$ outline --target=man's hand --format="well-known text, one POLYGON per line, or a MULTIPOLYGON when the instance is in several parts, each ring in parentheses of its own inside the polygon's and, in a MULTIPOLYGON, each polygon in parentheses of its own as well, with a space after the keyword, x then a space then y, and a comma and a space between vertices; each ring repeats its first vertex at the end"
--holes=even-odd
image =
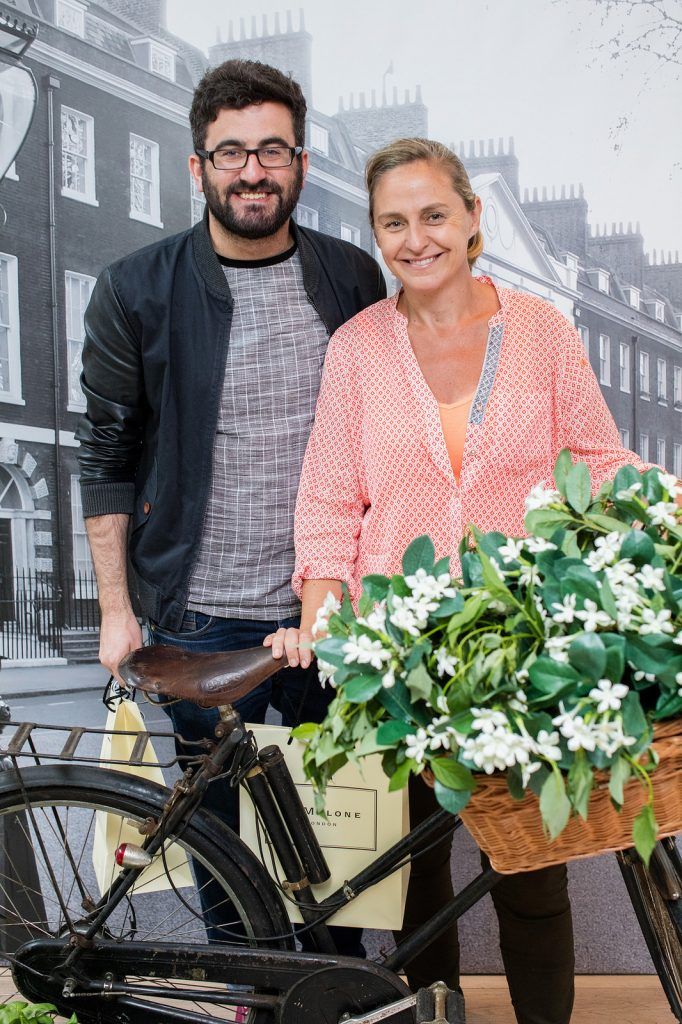
POLYGON ((286 652, 289 667, 297 667, 300 663, 300 667, 304 669, 309 667, 313 659, 312 644, 312 631, 295 628, 280 628, 276 633, 268 635, 264 640, 264 646, 272 648, 273 658, 278 659, 286 652))
POLYGON ((118 667, 122 659, 130 652, 143 646, 142 634, 140 626, 131 609, 118 612, 111 612, 102 615, 100 630, 100 640, 99 657, 101 664, 112 673, 120 684, 124 685, 118 674, 118 667))

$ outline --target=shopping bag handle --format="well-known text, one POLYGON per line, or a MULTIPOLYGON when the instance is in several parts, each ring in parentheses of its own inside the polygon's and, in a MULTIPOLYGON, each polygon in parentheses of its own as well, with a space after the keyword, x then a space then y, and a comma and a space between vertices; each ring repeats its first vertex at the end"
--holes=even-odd
POLYGON ((112 674, 109 678, 102 695, 102 702, 108 711, 114 711, 120 702, 124 700, 134 700, 134 694, 121 684, 112 674))

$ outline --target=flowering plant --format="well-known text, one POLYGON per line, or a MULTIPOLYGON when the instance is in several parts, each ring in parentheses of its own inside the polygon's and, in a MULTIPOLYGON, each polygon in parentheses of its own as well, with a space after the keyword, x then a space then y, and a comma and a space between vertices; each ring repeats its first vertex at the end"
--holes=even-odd
POLYGON ((325 785, 342 764, 380 751, 391 791, 405 785, 410 775, 430 769, 439 803, 454 814, 466 805, 476 785, 476 773, 505 772, 511 796, 521 800, 528 788, 536 794, 547 833, 555 839, 575 812, 586 819, 596 771, 608 772, 610 799, 622 807, 624 783, 636 776, 648 790, 648 800, 635 820, 632 839, 641 855, 648 860, 656 835, 651 776, 656 760, 652 746, 654 720, 682 716, 682 511, 675 502, 682 490, 674 477, 656 468, 641 474, 628 464, 593 497, 589 470, 562 450, 555 466, 556 491, 536 486, 526 500, 525 539, 472 530, 461 544, 462 580, 452 580, 447 559, 436 562, 431 539, 421 536, 408 547, 403 558, 403 575, 365 577, 357 615, 346 596, 341 605, 329 595, 316 624, 314 645, 321 677, 337 689, 324 722, 299 726, 294 735, 306 741, 305 767, 318 792, 320 806, 325 785))

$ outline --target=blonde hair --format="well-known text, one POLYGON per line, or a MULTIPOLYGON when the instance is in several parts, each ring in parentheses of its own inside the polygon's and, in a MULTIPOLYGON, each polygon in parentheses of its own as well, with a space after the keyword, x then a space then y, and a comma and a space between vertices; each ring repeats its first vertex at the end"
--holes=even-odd
MULTIPOLYGON (((374 202, 377 185, 383 175, 396 168, 417 161, 424 161, 441 167, 449 174, 453 188, 461 198, 467 210, 473 212, 476 200, 466 169, 460 159, 445 145, 436 141, 420 138, 406 138, 396 140, 376 152, 368 159, 365 170, 366 184, 369 196, 369 222, 374 225, 374 202)), ((467 255, 470 268, 483 251, 484 243, 481 231, 477 230, 468 243, 467 255)))

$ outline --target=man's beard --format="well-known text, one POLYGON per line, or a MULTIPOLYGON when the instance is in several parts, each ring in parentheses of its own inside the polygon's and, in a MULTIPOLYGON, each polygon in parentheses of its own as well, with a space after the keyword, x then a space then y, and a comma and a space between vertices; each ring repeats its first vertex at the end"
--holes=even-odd
POLYGON ((225 230, 238 237, 253 240, 265 238, 275 234, 284 226, 294 211, 303 187, 303 171, 301 163, 297 158, 295 177, 287 187, 283 188, 277 182, 265 177, 255 185, 236 180, 225 192, 221 191, 210 181, 205 166, 202 173, 203 190, 207 205, 212 214, 225 230), (230 201, 231 194, 250 192, 270 192, 278 198, 274 209, 262 209, 255 205, 236 212, 230 201))

